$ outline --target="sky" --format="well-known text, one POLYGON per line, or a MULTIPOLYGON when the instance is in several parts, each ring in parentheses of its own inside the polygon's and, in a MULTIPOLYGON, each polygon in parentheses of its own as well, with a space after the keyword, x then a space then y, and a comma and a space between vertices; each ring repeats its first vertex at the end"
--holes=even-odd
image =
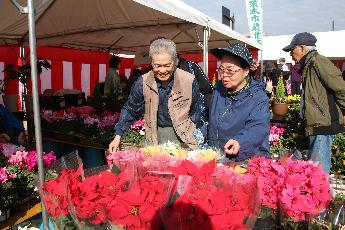
MULTIPOLYGON (((334 20, 334 30, 345 30, 345 0, 263 0, 264 34, 268 36, 273 35, 284 35, 295 34, 301 32, 323 32, 332 30, 332 20, 334 20)), ((181 0, 207 15, 221 22, 221 9, 222 5, 230 9, 231 15, 235 14, 235 30, 242 34, 248 34, 249 31, 246 13, 245 0, 181 0)))

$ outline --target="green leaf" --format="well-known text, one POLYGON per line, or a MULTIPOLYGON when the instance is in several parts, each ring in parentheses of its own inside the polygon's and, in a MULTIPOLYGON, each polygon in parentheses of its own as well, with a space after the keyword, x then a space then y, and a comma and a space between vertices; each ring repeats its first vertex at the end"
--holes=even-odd
POLYGON ((181 195, 177 192, 176 191, 172 197, 169 202, 168 206, 170 209, 175 202, 180 196, 181 195))
POLYGON ((120 168, 116 165, 114 164, 111 170, 111 172, 117 175, 119 175, 121 172, 120 168))

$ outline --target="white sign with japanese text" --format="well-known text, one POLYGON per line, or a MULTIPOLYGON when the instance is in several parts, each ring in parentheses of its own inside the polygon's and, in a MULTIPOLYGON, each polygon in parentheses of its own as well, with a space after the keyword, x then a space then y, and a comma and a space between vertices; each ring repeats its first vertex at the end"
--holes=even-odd
POLYGON ((246 3, 247 15, 251 38, 255 39, 258 43, 262 45, 263 43, 263 39, 262 41, 263 35, 263 19, 262 0, 246 0, 246 3))

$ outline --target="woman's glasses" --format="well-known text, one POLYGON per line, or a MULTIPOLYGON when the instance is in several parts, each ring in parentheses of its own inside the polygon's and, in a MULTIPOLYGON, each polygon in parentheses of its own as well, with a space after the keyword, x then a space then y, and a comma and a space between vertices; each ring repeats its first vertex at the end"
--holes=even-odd
POLYGON ((240 68, 224 68, 221 66, 217 69, 217 73, 220 74, 224 74, 233 75, 240 71, 242 69, 240 68))

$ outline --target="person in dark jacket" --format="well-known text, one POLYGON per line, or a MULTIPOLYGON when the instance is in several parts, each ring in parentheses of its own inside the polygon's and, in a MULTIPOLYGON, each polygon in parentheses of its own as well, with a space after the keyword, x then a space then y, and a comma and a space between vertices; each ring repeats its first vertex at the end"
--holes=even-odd
POLYGON ((24 128, 22 123, 10 112, 2 105, 0 103, 0 134, 2 134, 3 140, 6 135, 9 139, 7 141, 13 143, 11 144, 20 145, 18 137, 22 135, 24 131, 24 128))
POLYGON ((309 141, 309 153, 311 161, 318 162, 325 172, 329 173, 331 164, 331 146, 335 137, 335 134, 340 133, 345 131, 344 124, 345 102, 345 83, 342 77, 341 72, 329 59, 319 54, 316 50, 316 44, 317 40, 315 36, 309 33, 305 32, 295 35, 289 45, 283 48, 283 51, 289 52, 295 62, 301 65, 300 73, 302 77, 302 86, 301 115, 306 127, 305 131, 309 141))
POLYGON ((265 92, 265 84, 261 82, 254 80, 249 76, 249 69, 252 64, 253 59, 248 49, 239 44, 232 44, 225 48, 212 49, 211 52, 214 56, 220 59, 221 64, 217 71, 221 79, 217 84, 212 97, 210 109, 210 115, 208 131, 208 144, 223 151, 230 160, 237 161, 242 161, 250 158, 254 156, 262 156, 269 157, 269 121, 270 117, 269 108, 269 99, 265 92))
POLYGON ((177 67, 194 75, 198 83, 200 90, 201 95, 203 99, 204 108, 202 109, 205 111, 202 111, 204 116, 205 116, 206 122, 208 119, 210 102, 212 97, 213 87, 210 83, 209 79, 198 64, 188 60, 181 58, 178 54, 178 62, 177 67))
POLYGON ((107 97, 112 97, 120 92, 120 89, 121 79, 118 73, 118 71, 120 67, 121 59, 117 56, 112 56, 109 61, 109 69, 106 75, 105 80, 104 91, 104 95, 109 96, 107 97))
POLYGON ((301 93, 301 80, 302 82, 301 76, 299 72, 300 68, 302 67, 298 63, 293 66, 292 67, 290 71, 291 79, 291 93, 292 95, 296 94, 300 95, 301 93))

